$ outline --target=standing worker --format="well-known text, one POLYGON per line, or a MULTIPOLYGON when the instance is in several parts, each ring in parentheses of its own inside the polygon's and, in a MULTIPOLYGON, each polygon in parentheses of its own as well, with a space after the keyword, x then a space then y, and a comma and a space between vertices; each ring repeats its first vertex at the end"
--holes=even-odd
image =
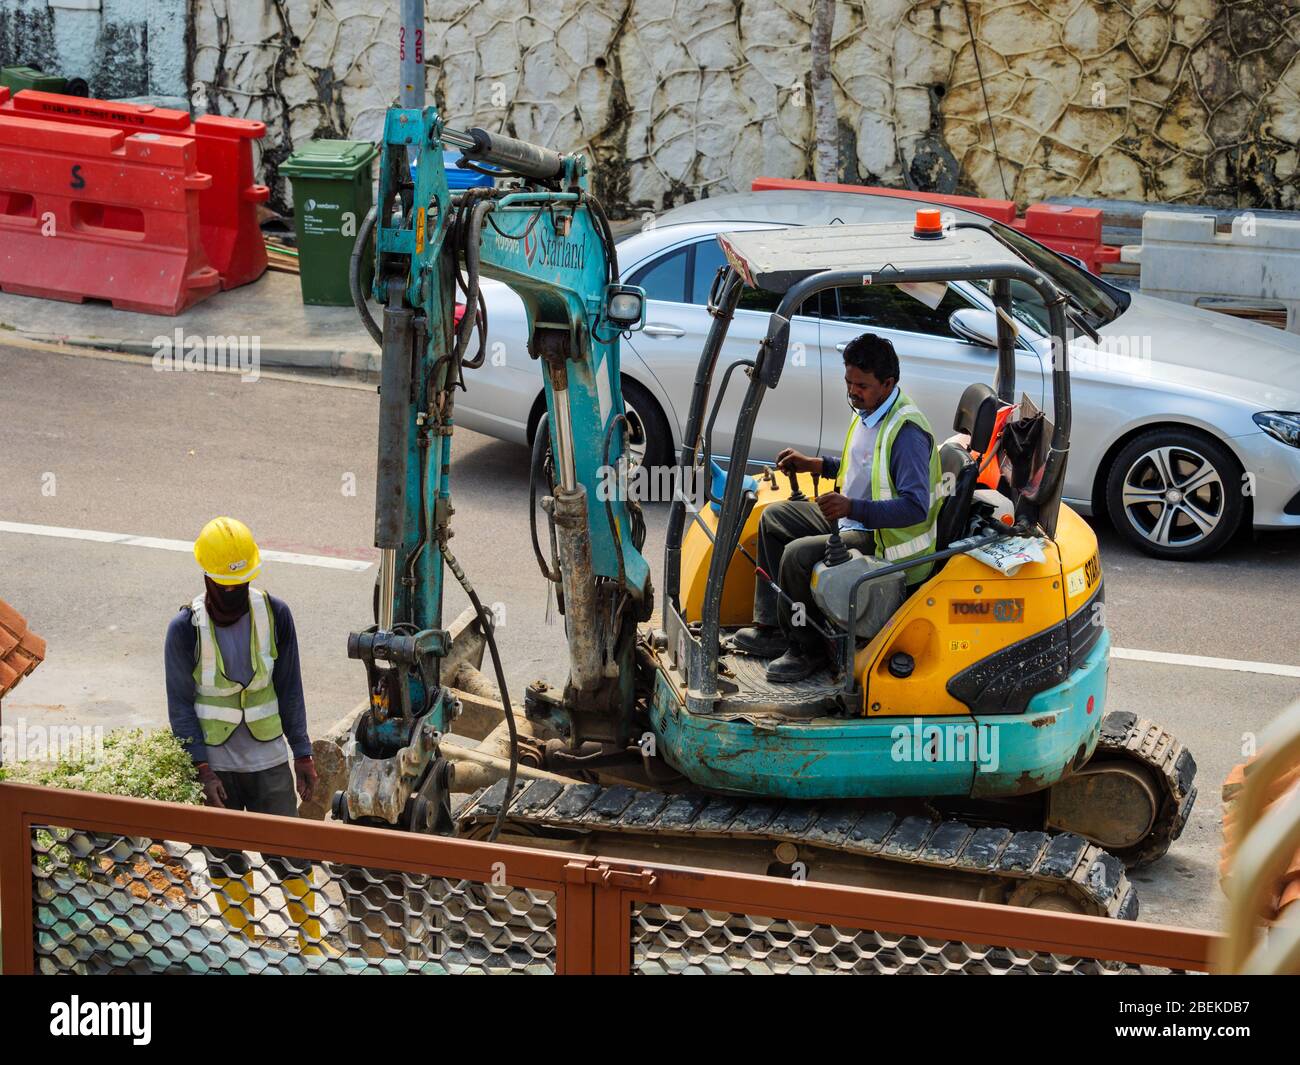
POLYGON ((788 447, 777 456, 778 467, 794 473, 805 472, 834 479, 834 490, 809 501, 787 500, 768 506, 761 515, 758 533, 758 564, 766 573, 778 575, 778 584, 791 601, 805 608, 802 620, 765 580, 755 582, 754 625, 737 631, 733 642, 744 653, 775 659, 767 666, 767 680, 777 683, 799 682, 827 665, 826 647, 807 620, 825 621, 812 602, 810 582, 815 565, 823 559, 830 535, 837 530, 845 546, 892 563, 915 559, 917 564, 904 572, 911 591, 928 577, 934 565, 925 558, 935 550, 937 517, 941 502, 941 472, 933 431, 923 414, 899 386, 900 364, 889 339, 865 332, 848 343, 843 351, 846 395, 851 414, 840 458, 806 456, 788 447))
MULTIPOLYGON (((204 574, 206 590, 181 609, 169 624, 164 645, 169 724, 193 757, 208 806, 296 818, 295 784, 298 799, 309 801, 317 782, 308 733, 294 620, 286 603, 251 585, 260 570, 260 552, 247 525, 224 515, 205 524, 194 545, 194 555, 204 574), (295 760, 292 775, 287 762, 290 750, 295 760)), ((232 930, 255 940, 251 869, 243 852, 212 849, 213 883, 220 912, 232 930)), ((315 903, 310 865, 275 856, 267 862, 282 883, 290 923, 296 928, 302 952, 320 954, 320 921, 310 915, 315 903)))

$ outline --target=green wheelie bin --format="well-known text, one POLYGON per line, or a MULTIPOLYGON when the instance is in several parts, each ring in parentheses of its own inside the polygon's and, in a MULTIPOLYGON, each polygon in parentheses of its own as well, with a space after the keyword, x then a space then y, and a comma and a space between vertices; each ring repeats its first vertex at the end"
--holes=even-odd
MULTIPOLYGON (((372 162, 378 151, 371 142, 335 140, 314 140, 296 150, 279 168, 292 182, 301 290, 305 305, 352 305, 348 277, 349 261, 359 229, 373 203, 372 162)), ((365 270, 362 276, 363 290, 368 290, 373 272, 373 244, 365 255, 365 270)))

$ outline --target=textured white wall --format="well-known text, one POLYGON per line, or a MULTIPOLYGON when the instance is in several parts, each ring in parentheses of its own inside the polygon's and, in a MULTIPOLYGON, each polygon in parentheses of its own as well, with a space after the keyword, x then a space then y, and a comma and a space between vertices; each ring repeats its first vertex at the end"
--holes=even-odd
MULTIPOLYGON (((1023 201, 1072 194, 1257 206, 1300 205, 1295 141, 1300 133, 1300 10, 1271 0, 969 0, 984 87, 961 0, 869 0, 838 5, 832 63, 841 109, 841 168, 847 179, 1016 198, 1023 201), (994 157, 985 94, 1003 165, 994 157)), ((744 188, 757 173, 805 177, 812 168, 812 117, 808 91, 810 11, 797 0, 428 0, 429 95, 454 125, 480 124, 593 156, 600 190, 612 207, 656 209, 712 193, 744 188)), ((397 0, 194 0, 194 75, 211 109, 266 120, 269 169, 312 136, 373 138, 397 87, 397 0)))
POLYGON ((141 95, 183 96, 186 90, 188 8, 186 0, 0 0, 0 65, 38 65, 44 70, 86 78, 93 96, 108 98, 141 95))

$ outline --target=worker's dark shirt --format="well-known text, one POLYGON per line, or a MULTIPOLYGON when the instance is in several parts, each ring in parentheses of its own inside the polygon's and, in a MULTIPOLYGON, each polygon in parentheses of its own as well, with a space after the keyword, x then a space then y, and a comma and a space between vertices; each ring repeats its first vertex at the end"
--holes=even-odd
MULTIPOLYGON (((890 449, 890 473, 895 492, 893 499, 879 501, 870 499, 850 499, 850 509, 848 517, 870 529, 884 529, 903 528, 918 524, 926 519, 930 505, 930 458, 933 441, 930 435, 913 422, 906 422, 899 430, 890 449)), ((833 479, 840 469, 841 459, 825 456, 823 475, 833 479)))
MULTIPOLYGON (((198 661, 198 636, 189 606, 184 606, 170 622, 166 635, 164 652, 169 721, 172 732, 185 743, 195 763, 209 760, 194 703, 196 690, 193 672, 198 661)), ((277 697, 279 714, 286 741, 295 758, 309 756, 311 752, 301 678, 299 652, 293 618, 288 606, 276 597, 268 594, 274 622, 277 656, 274 663, 272 678, 277 697)))

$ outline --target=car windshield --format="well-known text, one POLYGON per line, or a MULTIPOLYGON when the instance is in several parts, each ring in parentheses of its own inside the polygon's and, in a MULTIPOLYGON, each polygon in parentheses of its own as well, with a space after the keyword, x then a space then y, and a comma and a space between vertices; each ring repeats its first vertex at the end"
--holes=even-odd
MULTIPOLYGON (((1084 271, 1072 263, 1008 226, 993 222, 993 230, 1023 258, 1049 278, 1069 299, 1074 309, 1081 311, 1089 323, 1095 327, 1110 323, 1124 310, 1124 306, 1084 271)), ((1020 321, 1045 337, 1050 331, 1047 309, 1035 290, 1024 282, 1012 281, 1013 314, 1020 321)), ((989 281, 978 281, 977 285, 988 294, 991 288, 989 281)))

